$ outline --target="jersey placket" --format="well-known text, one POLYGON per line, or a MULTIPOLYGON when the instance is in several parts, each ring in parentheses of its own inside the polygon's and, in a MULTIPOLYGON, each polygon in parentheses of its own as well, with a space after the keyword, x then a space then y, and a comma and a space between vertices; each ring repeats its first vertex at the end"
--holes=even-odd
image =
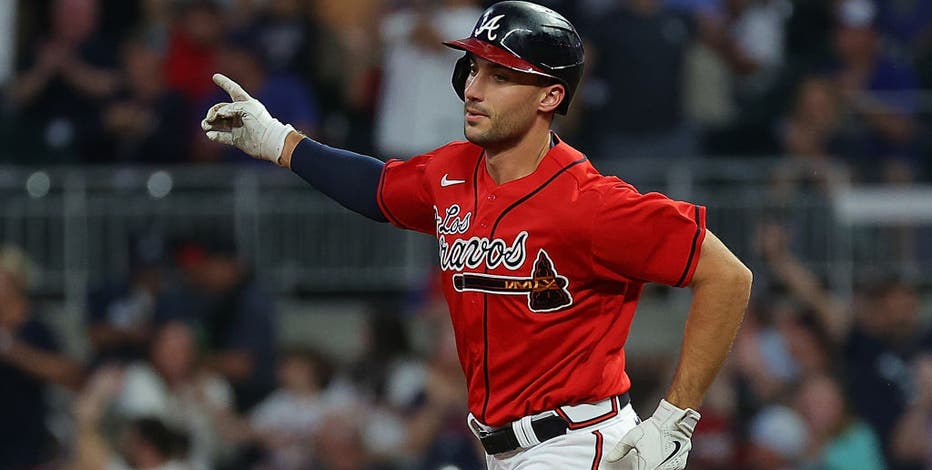
MULTIPOLYGON (((486 173, 484 178, 478 180, 476 208, 477 226, 477 235, 490 240, 494 239, 495 218, 500 215, 502 207, 497 193, 499 188, 490 187, 488 177, 486 173)), ((491 394, 491 374, 489 366, 489 293, 482 293, 482 299, 483 313, 482 317, 483 335, 483 355, 482 359, 483 373, 483 379, 485 390, 480 420, 487 423, 486 417, 491 394)), ((483 273, 488 274, 489 270, 487 264, 483 269, 483 273)), ((484 168, 480 170, 484 173, 484 168)))

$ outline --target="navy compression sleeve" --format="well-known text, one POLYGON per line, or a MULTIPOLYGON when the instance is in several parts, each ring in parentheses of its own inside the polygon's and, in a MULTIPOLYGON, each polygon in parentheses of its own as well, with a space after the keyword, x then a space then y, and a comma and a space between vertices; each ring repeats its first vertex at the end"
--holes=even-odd
POLYGON ((387 222, 377 204, 377 191, 384 163, 375 158, 328 146, 305 137, 295 148, 291 160, 291 169, 316 189, 345 207, 378 222, 387 222))

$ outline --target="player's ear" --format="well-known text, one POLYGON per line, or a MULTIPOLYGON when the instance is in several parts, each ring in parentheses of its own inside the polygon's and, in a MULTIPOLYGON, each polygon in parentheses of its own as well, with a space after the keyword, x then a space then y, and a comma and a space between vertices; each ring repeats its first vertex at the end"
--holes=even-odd
POLYGON ((555 111, 565 98, 565 94, 566 90, 563 84, 555 83, 542 88, 541 98, 539 103, 538 110, 545 113, 555 111))

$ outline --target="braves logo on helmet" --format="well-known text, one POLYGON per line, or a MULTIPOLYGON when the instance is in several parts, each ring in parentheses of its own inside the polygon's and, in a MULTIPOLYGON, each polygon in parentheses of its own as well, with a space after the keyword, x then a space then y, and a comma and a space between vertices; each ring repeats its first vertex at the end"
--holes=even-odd
POLYGON ((479 57, 502 66, 521 72, 547 77, 565 86, 566 95, 555 112, 565 115, 581 78, 584 59, 583 43, 573 25, 559 13, 540 5, 524 1, 501 1, 491 6, 480 16, 470 37, 443 42, 447 46, 467 52, 466 56, 457 61, 451 80, 455 91, 461 99, 465 99, 464 95, 466 80, 469 74, 469 56, 479 57))
POLYGON ((482 20, 472 36, 477 37, 485 31, 489 41, 494 41, 497 39, 497 35, 492 33, 500 28, 499 22, 506 16, 504 15, 498 15, 489 19, 491 12, 487 11, 483 16, 482 20))

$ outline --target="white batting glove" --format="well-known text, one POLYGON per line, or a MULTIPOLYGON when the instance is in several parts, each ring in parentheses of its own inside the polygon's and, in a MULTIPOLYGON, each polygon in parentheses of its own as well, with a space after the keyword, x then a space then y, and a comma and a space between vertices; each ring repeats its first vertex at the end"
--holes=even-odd
POLYGON ((680 409, 663 399, 652 416, 624 435, 619 443, 607 454, 608 462, 620 462, 620 468, 628 470, 683 470, 686 466, 688 454, 691 449, 691 437, 700 418, 700 414, 692 409, 680 409))
POLYGON ((285 125, 270 115, 262 103, 252 97, 238 84, 229 78, 219 73, 213 75, 213 81, 231 96, 233 103, 219 103, 211 107, 201 125, 207 136, 212 141, 235 146, 253 157, 278 163, 288 134, 295 129, 290 125, 285 125))

